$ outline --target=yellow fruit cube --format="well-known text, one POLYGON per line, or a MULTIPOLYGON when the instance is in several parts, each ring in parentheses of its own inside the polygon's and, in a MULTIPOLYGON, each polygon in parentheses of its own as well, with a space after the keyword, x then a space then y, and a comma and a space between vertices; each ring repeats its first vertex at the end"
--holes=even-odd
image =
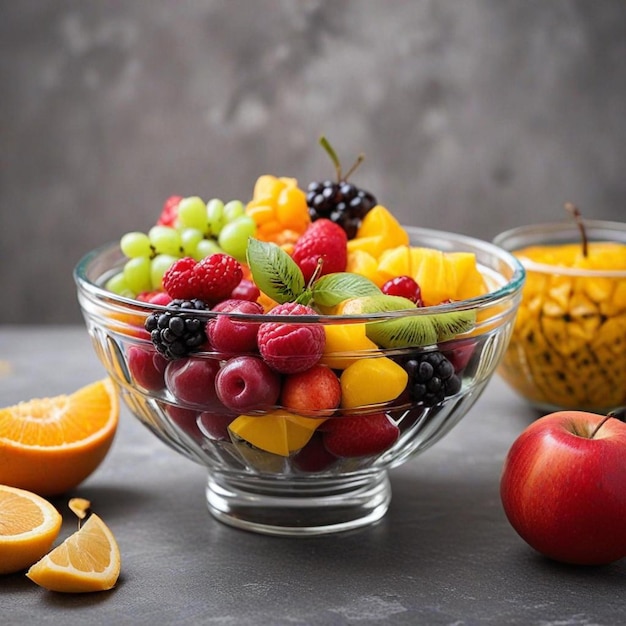
POLYGON ((381 276, 378 270, 378 264, 376 258, 364 250, 356 250, 348 252, 347 261, 346 272, 358 274, 367 277, 380 287, 385 281, 381 276))
POLYGON ((373 358, 362 358, 349 365, 343 372, 340 378, 342 394, 341 407, 346 408, 354 408, 388 402, 398 397, 404 390, 408 382, 408 375, 404 368, 390 358, 384 357, 375 357, 373 358))
POLYGON ((324 328, 326 339, 323 353, 320 362, 334 369, 345 369, 358 359, 363 357, 363 351, 378 351, 378 346, 366 336, 366 328, 365 324, 341 324, 325 325, 324 328))
POLYGON ((302 448, 309 441, 315 430, 326 419, 317 419, 300 416, 281 409, 262 415, 239 415, 229 426, 229 430, 237 436, 259 449, 279 455, 286 456, 302 448))
POLYGON ((423 302, 427 306, 433 306, 438 304, 445 300, 453 297, 453 292, 447 282, 447 274, 445 266, 443 252, 435 249, 420 247, 410 247, 411 267, 411 274, 420 287, 423 302))
POLYGON ((406 245, 403 245, 385 250, 381 255, 378 261, 378 273, 385 278, 385 281, 398 276, 411 276, 411 258, 410 247, 406 245))
POLYGON ((356 237, 348 242, 348 251, 362 250, 367 252, 378 259, 385 250, 402 245, 409 245, 409 235, 392 214, 383 205, 375 205, 363 219, 357 233, 356 237))

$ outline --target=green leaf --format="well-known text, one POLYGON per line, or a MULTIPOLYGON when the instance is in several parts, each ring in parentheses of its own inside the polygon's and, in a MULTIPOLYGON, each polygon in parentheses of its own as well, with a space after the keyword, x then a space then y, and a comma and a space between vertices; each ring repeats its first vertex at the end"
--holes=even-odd
POLYGON ((250 237, 247 249, 247 262, 252 274, 253 279, 258 288, 269 297, 279 303, 292 302, 296 300, 305 289, 305 281, 301 270, 289 255, 275 243, 263 242, 250 237))
POLYGON ((315 282, 312 289, 314 302, 319 305, 325 307, 332 307, 349 298, 373 295, 380 295, 381 291, 375 283, 366 277, 358 274, 343 272, 338 272, 323 276, 315 282))

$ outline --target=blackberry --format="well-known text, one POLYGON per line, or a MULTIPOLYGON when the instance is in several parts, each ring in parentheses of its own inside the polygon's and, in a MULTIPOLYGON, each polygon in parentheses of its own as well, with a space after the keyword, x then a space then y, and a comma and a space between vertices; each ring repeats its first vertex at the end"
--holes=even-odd
POLYGON ((418 354, 410 358, 404 365, 409 377, 408 387, 412 399, 427 406, 433 406, 459 391, 461 387, 461 380, 455 373, 452 363, 440 352, 429 352, 422 354, 418 354))
POLYGON ((156 311, 149 315, 145 322, 144 327, 150 334, 152 342, 157 350, 167 358, 172 360, 186 356, 197 349, 207 341, 205 329, 206 321, 192 315, 194 311, 207 310, 207 305, 200 299, 188 300, 176 299, 169 302, 167 311, 156 311))
POLYGON ((369 192, 361 189, 346 180, 363 160, 363 155, 359 156, 355 163, 345 176, 343 176, 340 163, 334 151, 323 136, 320 142, 328 153, 334 163, 337 174, 337 182, 330 180, 311 182, 307 188, 306 198, 310 217, 312 221, 322 218, 327 218, 341 226, 347 234, 348 239, 353 239, 363 218, 377 203, 376 198, 369 192))

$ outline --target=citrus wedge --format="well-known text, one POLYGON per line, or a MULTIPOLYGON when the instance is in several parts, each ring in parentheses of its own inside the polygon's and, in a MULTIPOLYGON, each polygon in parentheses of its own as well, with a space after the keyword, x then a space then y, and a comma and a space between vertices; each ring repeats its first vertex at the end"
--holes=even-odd
POLYGON ((3 485, 0 485, 0 574, 13 573, 27 568, 38 560, 49 550, 59 533, 62 521, 62 517, 53 505, 46 500, 31 492, 3 485))
POLYGON ((52 591, 74 593, 78 593, 109 590, 114 587, 119 577, 121 562, 119 547, 113 534, 104 522, 95 514, 91 514, 81 527, 58 546, 30 567, 26 575, 38 585, 52 591))
POLYGON ((119 417, 119 404, 117 395, 110 379, 104 379, 86 386, 69 395, 35 399, 0 409, 0 483, 28 490, 44 496, 60 494, 76 486, 95 470, 107 454, 115 434, 119 417))

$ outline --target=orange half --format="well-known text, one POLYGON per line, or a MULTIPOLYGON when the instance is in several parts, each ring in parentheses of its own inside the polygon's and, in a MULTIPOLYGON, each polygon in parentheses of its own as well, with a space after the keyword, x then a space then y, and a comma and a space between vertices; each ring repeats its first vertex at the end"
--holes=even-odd
POLYGON ((116 432, 119 416, 119 401, 112 382, 108 378, 86 386, 69 395, 35 399, 0 409, 0 483, 28 490, 44 496, 61 494, 75 487, 94 471, 106 456, 116 432))

